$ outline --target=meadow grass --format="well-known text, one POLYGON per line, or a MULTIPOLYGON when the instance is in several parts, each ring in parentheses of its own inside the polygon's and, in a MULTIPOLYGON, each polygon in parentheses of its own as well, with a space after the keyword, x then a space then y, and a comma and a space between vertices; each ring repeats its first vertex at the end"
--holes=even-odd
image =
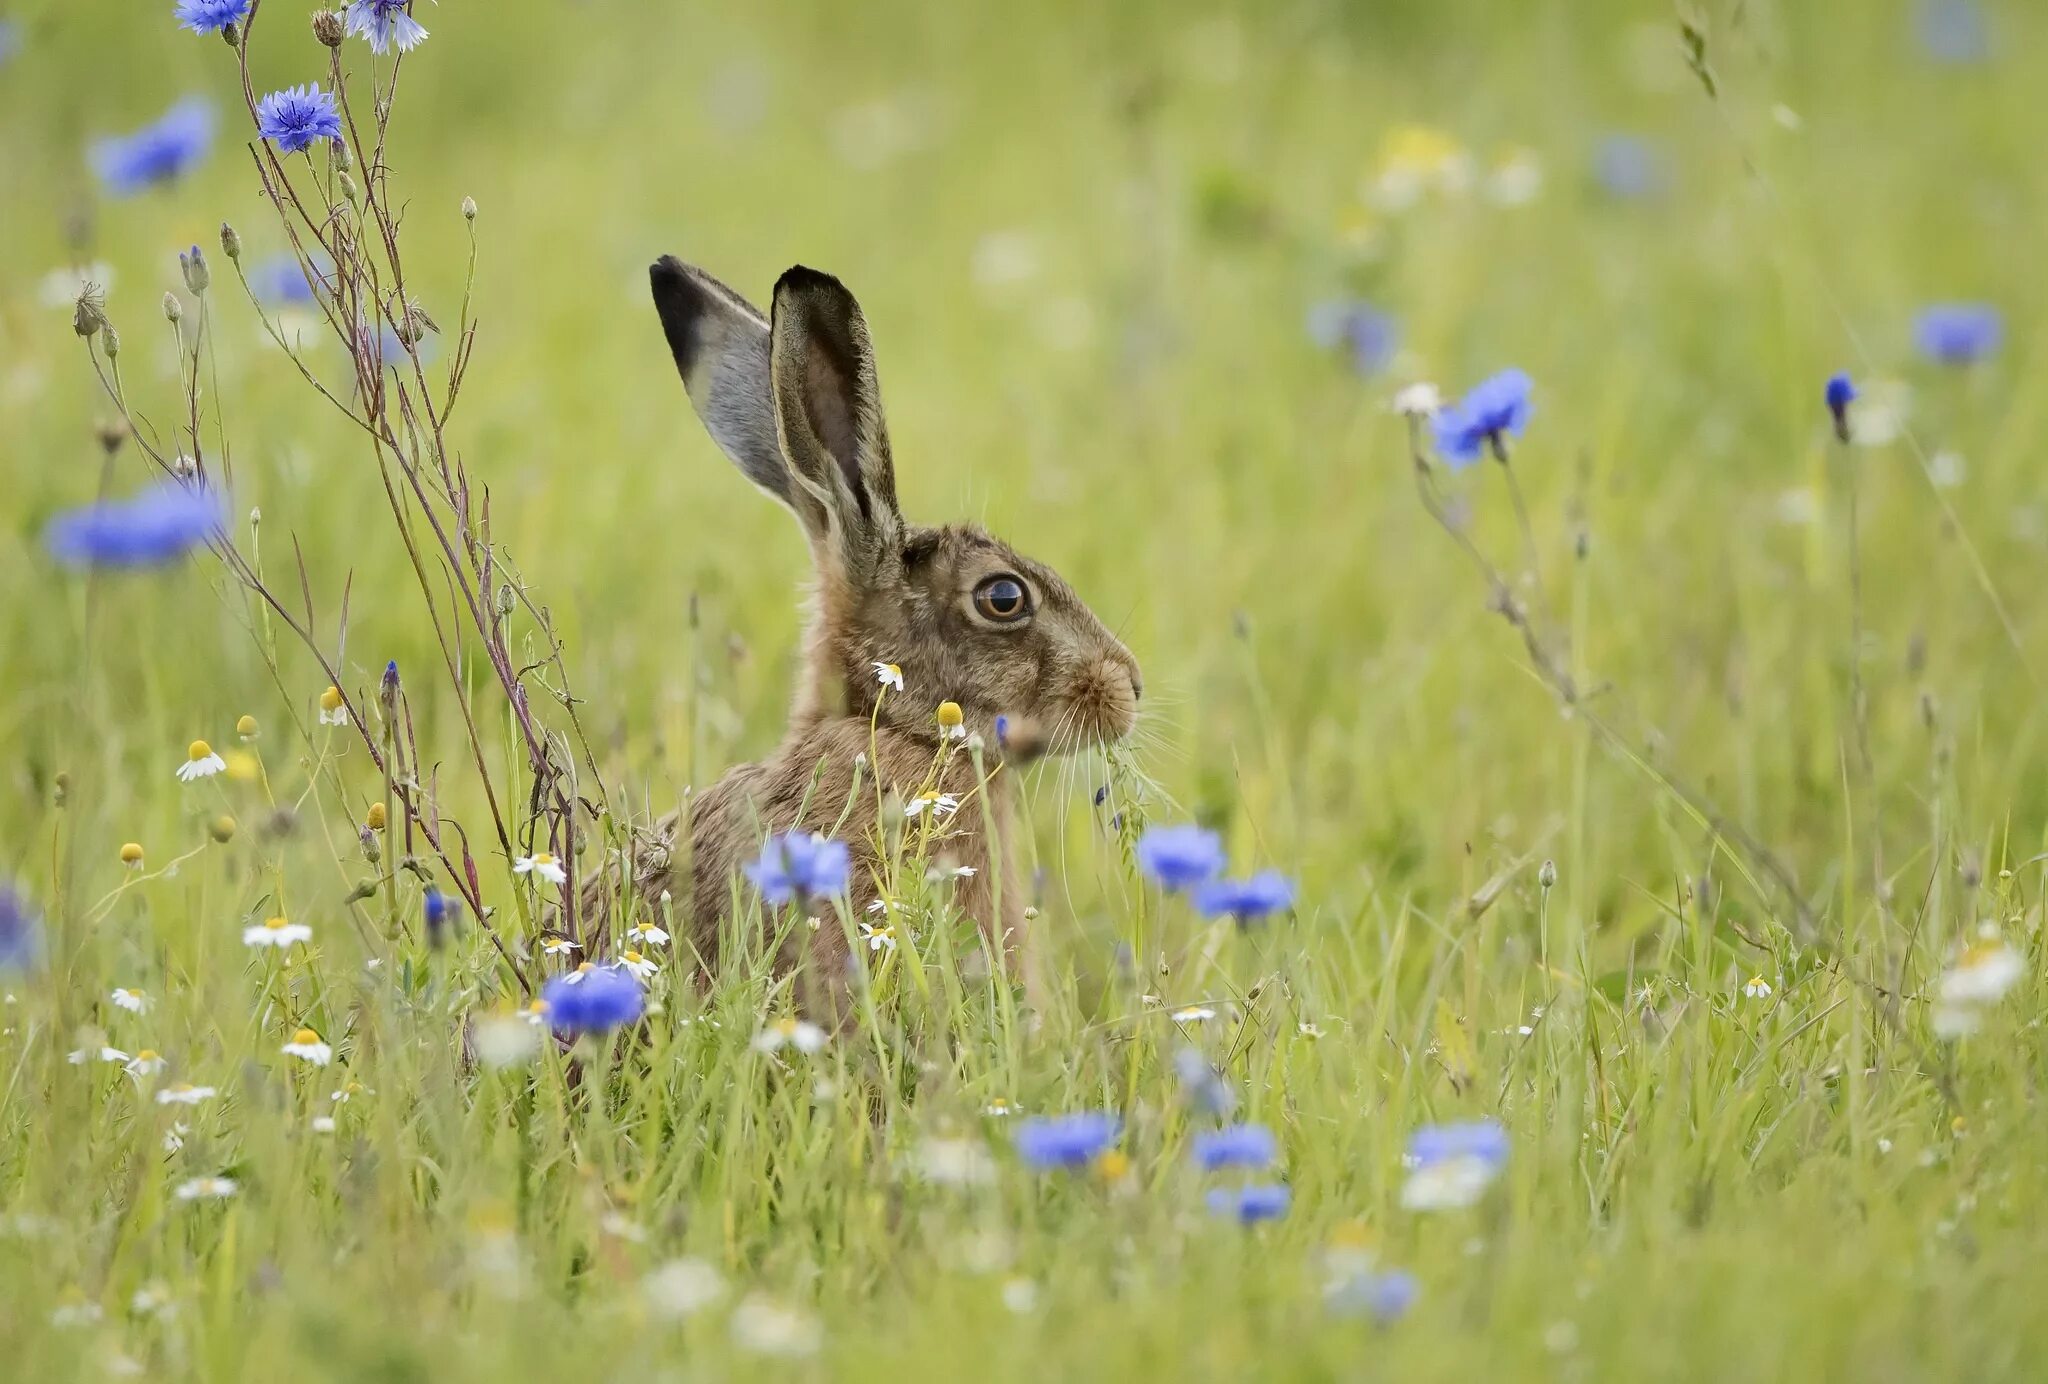
MULTIPOLYGON (((508 627, 577 784, 611 814, 582 820, 583 870, 636 821, 774 744, 795 665, 802 544, 691 418, 646 298, 645 264, 676 252, 763 301, 777 272, 812 263, 860 294, 876 338, 905 509, 916 520, 972 517, 1054 564, 1125 638, 1147 670, 1136 743, 1032 769, 1025 790, 1033 903, 1053 982, 1034 1012, 913 868, 896 951, 859 952, 871 978, 859 1024, 812 1053, 760 1051, 757 1036, 792 1009, 786 982, 735 956, 708 985, 667 946, 641 1025, 513 1060, 528 993, 478 919, 431 947, 422 921, 426 880, 454 887, 397 814, 353 727, 322 724, 326 674, 207 553, 149 572, 90 575, 53 562, 44 525, 149 477, 138 447, 96 440, 111 410, 48 272, 89 260, 112 270, 121 362, 140 410, 168 430, 182 409, 179 348, 157 302, 197 243, 212 257, 204 438, 234 455, 234 535, 295 603, 300 567, 339 683, 381 736, 380 674, 393 659, 444 816, 467 827, 492 931, 530 983, 556 917, 498 846, 461 709, 478 715, 483 772, 517 819, 533 782, 521 735, 486 671, 442 672, 435 634, 367 443, 267 343, 217 248, 224 219, 252 262, 286 247, 262 199, 226 45, 176 30, 164 3, 13 5, 15 54, 0 67, 0 879, 42 920, 35 964, 0 975, 0 1360, 20 1379, 845 1377, 2037 1378, 2047 1348, 2029 1277, 2047 1193, 2037 1090, 2047 511, 2036 230, 2048 211, 2033 117, 2048 21, 2020 3, 1987 6, 1985 61, 1936 61, 1916 32, 1920 6, 427 6, 390 128, 409 287, 438 317, 431 372, 446 372, 466 290, 479 325, 450 447, 487 488, 523 600, 508 627), (1241 1227, 1207 1207, 1177 1054, 1199 1051, 1279 1145, 1282 1219, 1241 1227), (1430 463, 1427 512, 1394 391, 1421 378, 1451 393, 1518 365, 1536 380, 1512 469, 1430 463), (1131 847, 1144 825, 1200 820, 1299 900, 1262 927, 1206 922, 1137 869, 1131 847), (131 199, 104 197, 82 154, 92 136, 133 128, 192 91, 222 113, 222 136, 197 170, 131 199), (1404 1206, 1410 1136, 1423 1126, 1496 1119, 1511 1152, 1474 1205, 1404 1206), (1917 356, 1912 322, 1938 300, 1983 300, 2002 310, 2002 347, 1967 368, 1917 356), (1400 350, 1372 374, 1315 341, 1303 321, 1316 303, 1357 297, 1399 318, 1400 350), (1041 1173, 1017 1155, 1023 1118, 1109 1110, 1117 1157, 1041 1173), (1939 998, 1988 953, 2024 961, 1968 1037, 1945 1038, 1939 998), (1404 1314, 1339 1311, 1327 1290, 1364 1262, 1415 1276, 1404 1314), (1395 208, 1387 178, 1462 149, 1472 176, 1395 208), (1613 131, 1647 140, 1654 177, 1597 174, 1613 131), (313 930, 309 943, 252 951, 242 932, 273 915, 313 930), (1823 382, 1856 378, 1846 447, 1833 436, 1823 382), (173 772, 202 737, 230 771, 185 785, 173 772), (311 1026, 335 1050, 316 1068, 282 1050, 311 1026), (1541 185, 1525 200, 1501 172, 1518 150, 1541 185), (159 1104, 176 1082, 217 1088, 199 1105, 159 1104)), ((326 70, 301 14, 264 0, 259 91, 326 70)), ((324 379, 347 360, 332 342, 304 356, 324 379)))

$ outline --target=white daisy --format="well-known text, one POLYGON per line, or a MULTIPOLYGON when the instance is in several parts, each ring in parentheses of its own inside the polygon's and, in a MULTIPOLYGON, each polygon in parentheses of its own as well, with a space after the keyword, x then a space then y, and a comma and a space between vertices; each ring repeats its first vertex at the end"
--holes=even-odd
POLYGON ((314 1116, 310 1122, 311 1130, 316 1133, 333 1133, 336 1128, 336 1119, 330 1115, 314 1116))
POLYGON ((1773 992, 1773 987, 1762 975, 1755 975, 1743 985, 1743 992, 1746 997, 1754 999, 1761 999, 1768 998, 1773 992))
POLYGON ((1392 403, 1393 410, 1400 415, 1416 418, 1427 418, 1433 416, 1442 409, 1442 398, 1438 387, 1429 382, 1417 382, 1404 387, 1395 394, 1392 403))
POLYGON ((333 1051, 330 1045, 321 1040, 317 1032, 309 1028, 298 1029, 289 1043, 282 1046, 281 1051, 286 1055, 297 1057, 317 1067, 325 1067, 332 1061, 333 1051))
POLYGON ((165 1152, 174 1154, 180 1152, 185 1147, 185 1137, 190 1131, 189 1126, 184 1120, 178 1120, 165 1134, 161 1142, 165 1152))
POLYGON ((596 967, 594 963, 585 960, 564 976, 565 984, 580 984, 586 976, 595 971, 596 967))
POLYGON ((134 1315, 147 1317, 168 1313, 174 1304, 174 1298, 167 1286, 161 1283, 152 1282, 137 1289, 130 1299, 130 1310, 134 1315))
POLYGON ((996 1164, 983 1143, 973 1139, 932 1137, 920 1141, 907 1163, 908 1170, 915 1176, 932 1184, 961 1187, 991 1183, 996 1175, 996 1164))
POLYGON ((956 813, 960 805, 958 797, 950 794, 927 793, 916 796, 904 805, 905 818, 915 819, 929 809, 935 821, 944 821, 956 813))
POLYGON ((331 1102, 337 1105, 345 1103, 358 1096, 374 1095, 374 1092, 359 1082, 350 1079, 344 1087, 331 1093, 331 1102))
POLYGON ((685 1258, 672 1261, 650 1272, 641 1282, 641 1293, 649 1309, 657 1316, 668 1319, 679 1319, 716 1304, 726 1292, 724 1280, 714 1267, 702 1260, 685 1258))
POLYGON ((813 1355, 821 1345, 822 1333, 817 1322, 809 1316, 759 1295, 746 1298, 732 1313, 730 1327, 735 1342, 744 1349, 761 1354, 791 1357, 813 1355))
POLYGON ((125 1064, 127 1071, 139 1075, 153 1075, 162 1071, 166 1064, 165 1060, 155 1049, 139 1049, 125 1064))
POLYGON ((650 921, 643 921, 628 929, 627 938, 632 941, 648 945, 666 945, 671 939, 670 934, 664 929, 650 921))
POLYGON ((177 777, 182 781, 189 782, 223 772, 226 768, 226 762, 204 740, 194 740, 188 748, 188 759, 177 770, 177 777))
POLYGON ((905 689, 904 678, 900 666, 893 663, 875 662, 871 665, 879 685, 901 692, 905 689))
POLYGON ((292 923, 282 916, 269 918, 261 924, 244 927, 243 938, 245 945, 256 948, 271 947, 285 949, 296 943, 309 942, 313 932, 308 925, 292 923))
POLYGON ((657 973, 658 965, 635 950, 627 949, 622 955, 619 965, 641 980, 650 979, 657 973))
POLYGON ((550 883, 559 885, 567 882, 567 875, 553 853, 541 852, 528 856, 518 857, 513 861, 514 874, 534 874, 550 883))
POLYGON ((816 1053, 826 1045, 829 1037, 822 1028, 810 1022, 790 1017, 785 1017, 764 1027, 751 1042, 755 1050, 765 1053, 772 1053, 787 1045, 804 1054, 816 1053))
POLYGON ((180 1184, 175 1190, 174 1195, 179 1201, 219 1200, 231 1197, 238 1189, 238 1184, 232 1179, 222 1176, 210 1176, 190 1179, 180 1184))
POLYGON ((1173 1011, 1171 1017, 1174 1022, 1183 1024, 1204 1022, 1215 1017, 1215 1009, 1205 1006, 1190 1006, 1173 1011))
POLYGON ((480 1061, 494 1070, 527 1062, 538 1052, 540 1040, 539 1028, 545 1023, 546 1012, 544 1004, 536 999, 530 1009, 507 1015, 495 1015, 479 1020, 473 1031, 473 1046, 480 1061))
POLYGON ((879 925, 863 921, 859 926, 860 938, 866 942, 871 952, 878 952, 886 949, 892 952, 896 950, 897 942, 893 925, 885 923, 879 925))
POLYGON ((1006 1118, 1014 1112, 1015 1108, 1009 1100, 1000 1097, 991 1100, 985 1107, 984 1113, 990 1117, 999 1118, 1006 1118))
POLYGON ((111 992, 110 1001, 120 1009, 139 1014, 145 1012, 149 1004, 148 996, 141 989, 117 988, 111 992))
POLYGON ((2018 952, 2000 940, 1992 939, 1979 942, 1964 950, 1940 981, 1939 992, 1941 1000, 1952 1005, 1988 1005, 1998 1001, 2019 982, 2024 972, 2024 965, 2018 952))
POLYGON ((159 1090, 155 1097, 156 1103, 163 1106, 176 1105, 196 1106, 217 1096, 217 1088, 210 1086, 199 1086, 188 1083, 178 1083, 159 1090))
POLYGON ((926 879, 928 883, 936 883, 961 880, 974 877, 978 872, 976 867, 968 865, 958 866, 935 866, 927 871, 926 879))
POLYGON ((1319 1039, 1324 1036, 1324 1030, 1318 1025, 1309 1021, 1298 1022, 1297 1031, 1300 1036, 1312 1040, 1319 1039))
POLYGON ((349 715, 343 696, 338 687, 330 685, 320 696, 318 720, 322 724, 338 726, 346 726, 349 722, 349 715))
POLYGON ((555 934, 551 934, 543 937, 541 944, 544 954, 551 956, 565 956, 580 949, 580 944, 565 936, 555 934))
POLYGON ((519 1018, 530 1026, 537 1027, 544 1025, 547 1021, 547 1003, 542 999, 533 999, 523 1010, 519 1011, 519 1018))

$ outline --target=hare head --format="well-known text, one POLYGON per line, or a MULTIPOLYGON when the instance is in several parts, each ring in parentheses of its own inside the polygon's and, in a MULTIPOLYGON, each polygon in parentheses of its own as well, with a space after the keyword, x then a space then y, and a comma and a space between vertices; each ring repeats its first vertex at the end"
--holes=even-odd
POLYGON ((835 714, 868 719, 914 737, 937 738, 936 708, 946 700, 961 706, 969 729, 1018 756, 1118 740, 1132 728, 1143 683, 1134 657, 1055 572, 972 525, 915 526, 902 517, 869 336, 859 304, 837 278, 799 266, 778 280, 767 319, 721 282, 668 256, 650 270, 653 298, 689 398, 712 438, 748 478, 794 512, 810 544, 816 575, 815 605, 796 711, 799 722, 835 714), (899 673, 904 691, 882 694, 882 675, 899 673))

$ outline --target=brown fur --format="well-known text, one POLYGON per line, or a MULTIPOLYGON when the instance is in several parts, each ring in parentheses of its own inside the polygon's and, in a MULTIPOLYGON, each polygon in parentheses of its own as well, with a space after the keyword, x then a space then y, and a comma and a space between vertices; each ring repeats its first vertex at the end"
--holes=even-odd
MULTIPOLYGON (((689 395, 708 431, 746 475, 793 509, 810 539, 816 580, 790 728, 773 756, 729 771, 690 805, 688 926, 692 942, 713 968, 740 867, 757 856, 767 835, 799 828, 847 841, 852 853, 851 917, 865 918, 883 867, 876 795, 900 805, 923 787, 940 750, 937 706, 955 701, 983 747, 984 782, 964 747, 953 746, 936 789, 962 800, 933 854, 977 871, 958 885, 958 905, 1034 982, 1014 850, 1016 766, 1029 756, 1114 740, 1130 730, 1142 686, 1135 659, 1056 573, 971 525, 913 528, 901 517, 872 355, 859 305, 835 279, 798 267, 777 283, 772 323, 704 273, 666 258, 651 270, 655 301, 689 395), (1000 623, 978 612, 973 593, 984 581, 1008 576, 1023 584, 1032 599, 1029 619, 1000 623), (884 692, 873 669, 878 662, 900 666, 906 690, 884 692), (1008 719, 1008 747, 997 746, 997 717, 1008 719), (991 854, 985 824, 990 819, 1000 848, 991 854)), ((845 929, 828 918, 816 931, 799 927, 777 960, 785 970, 806 962, 821 977, 844 977, 847 959, 845 929)), ((636 891, 648 900, 673 889, 681 816, 671 814, 633 864, 636 891)))

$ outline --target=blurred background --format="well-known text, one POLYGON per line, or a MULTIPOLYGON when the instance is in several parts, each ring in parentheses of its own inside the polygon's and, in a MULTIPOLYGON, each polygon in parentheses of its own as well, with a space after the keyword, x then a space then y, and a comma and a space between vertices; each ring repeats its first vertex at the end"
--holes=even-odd
MULTIPOLYGON (((1862 399, 1872 714, 1895 792, 1914 805, 1936 753, 1966 834, 2040 816, 2037 584, 2048 533, 2038 461, 2048 395, 2037 379, 2044 10, 2015 0, 1772 0, 1044 5, 461 3, 419 7, 433 40, 406 60, 390 155, 416 291, 444 323, 454 317, 469 249, 461 199, 476 199, 478 348, 455 424, 460 453, 493 493, 496 535, 558 621, 607 773, 652 808, 774 742, 784 711, 805 557, 794 524, 732 474, 691 415, 646 297, 646 263, 675 252, 762 302, 779 271, 798 261, 838 273, 863 300, 876 339, 905 508, 915 519, 975 518, 1062 570, 1134 647, 1159 695, 1147 768, 1186 813, 1237 820, 1339 914, 1372 891, 1469 889, 1495 859, 1559 854, 1602 891, 1594 916, 1642 908, 1616 881, 1696 868, 1678 823, 1631 767, 1585 751, 1452 543, 1417 508, 1395 389, 1425 379, 1451 394, 1511 364, 1534 376, 1537 414, 1517 453, 1548 595, 1602 704, 1771 842, 1828 852, 1838 825, 1845 605, 1838 468, 1819 394, 1831 370, 1855 372, 1862 399), (1915 353, 1914 314, 1948 299, 1997 305, 2003 349, 1963 369, 1915 353)), ((82 583, 44 556, 42 525, 97 491, 99 399, 68 313, 80 277, 103 281, 141 410, 167 416, 177 397, 160 296, 180 287, 175 252, 236 224, 253 263, 285 248, 259 197, 229 54, 134 0, 9 1, 0 11, 0 176, 9 192, 0 280, 0 744, 0 869, 27 867, 58 768, 106 786, 168 779, 185 743, 277 702, 240 605, 203 563, 107 586, 87 656, 82 583), (215 138, 179 177, 123 196, 93 172, 94 141, 135 130, 190 97, 216 112, 215 138)), ((258 507, 271 561, 298 547, 329 626, 350 589, 349 665, 367 687, 387 658, 422 666, 431 651, 368 453, 267 345, 230 279, 217 295, 218 389, 237 455, 237 511, 258 507)), ((320 78, 326 54, 271 0, 254 50, 260 90, 320 78)), ((179 831, 181 800, 96 792, 76 804, 112 839, 179 831)), ((1518 533, 1491 465, 1454 478, 1479 540, 1514 567, 1518 533)), ((1088 783, 1053 777, 1071 837, 1089 830, 1088 783)), ((287 656, 308 708, 323 679, 287 656)), ((115 490, 146 481, 131 448, 115 490)))

